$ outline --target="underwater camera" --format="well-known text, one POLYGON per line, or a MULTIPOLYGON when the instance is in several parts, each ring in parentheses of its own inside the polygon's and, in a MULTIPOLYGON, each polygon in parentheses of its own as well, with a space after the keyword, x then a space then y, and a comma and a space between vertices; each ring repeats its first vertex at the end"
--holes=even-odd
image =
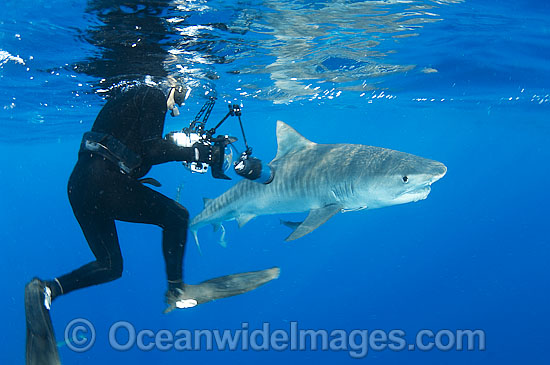
POLYGON ((191 147, 197 143, 212 147, 212 153, 220 155, 223 153, 223 156, 216 156, 218 160, 223 162, 214 166, 209 166, 208 164, 199 162, 183 162, 183 165, 188 168, 191 172, 202 173, 206 173, 210 168, 213 178, 230 179, 225 173, 231 164, 232 160, 232 151, 228 146, 237 140, 237 138, 225 135, 219 135, 215 138, 216 129, 230 116, 230 112, 214 129, 206 130, 205 126, 215 103, 215 98, 210 98, 204 105, 187 128, 183 128, 181 131, 171 132, 164 137, 170 141, 181 147, 191 147))
POLYGON ((222 162, 214 166, 209 166, 208 164, 199 162, 183 163, 190 171, 200 173, 206 173, 210 167, 213 178, 230 179, 225 173, 232 164, 233 156, 233 152, 232 148, 236 150, 233 143, 237 141, 236 137, 225 135, 219 135, 214 137, 215 132, 230 116, 234 116, 238 117, 244 142, 246 148, 234 165, 235 172, 239 175, 248 179, 266 184, 272 181, 274 175, 268 165, 263 165, 260 159, 251 156, 253 150, 248 146, 241 119, 241 107, 236 104, 228 104, 229 110, 225 116, 214 128, 207 130, 206 124, 215 103, 216 98, 210 98, 203 106, 189 126, 179 131, 168 133, 165 138, 179 146, 184 147, 191 147, 197 143, 212 147, 212 154, 218 154, 215 159, 222 162))
POLYGON ((191 132, 188 128, 185 128, 181 131, 168 133, 165 138, 170 141, 181 147, 192 147, 197 143, 212 146, 212 153, 221 155, 223 151, 223 160, 221 156, 217 156, 217 160, 223 161, 221 164, 210 166, 208 164, 200 162, 183 162, 183 165, 192 172, 199 173, 206 173, 210 169, 213 177, 221 179, 231 179, 225 174, 231 165, 233 154, 228 145, 238 140, 234 137, 225 135, 221 135, 214 137, 208 135, 195 132, 191 132))
POLYGON ((273 180, 274 176, 273 171, 268 165, 262 163, 260 159, 250 156, 246 151, 241 154, 239 159, 235 162, 234 167, 236 173, 241 176, 254 181, 265 184, 269 184, 273 180))

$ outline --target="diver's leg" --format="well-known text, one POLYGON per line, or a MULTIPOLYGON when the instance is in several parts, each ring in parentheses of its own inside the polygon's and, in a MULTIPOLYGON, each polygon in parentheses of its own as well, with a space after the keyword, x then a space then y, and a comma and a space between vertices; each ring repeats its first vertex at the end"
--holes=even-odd
POLYGON ((181 217, 176 223, 165 226, 163 233, 163 254, 165 262, 168 284, 169 288, 182 286, 183 280, 183 262, 187 237, 188 215, 187 213, 180 212, 180 216, 185 214, 185 218, 181 217))
POLYGON ((103 217, 98 214, 81 214, 75 211, 75 215, 80 225, 91 250, 96 258, 96 260, 60 277, 55 280, 59 285, 62 294, 66 294, 74 290, 111 281, 118 278, 122 275, 123 265, 123 261, 120 249, 114 219, 103 217))
POLYGON ((115 177, 121 173, 111 167, 111 163, 94 155, 81 155, 70 177, 67 188, 68 197, 75 216, 80 226, 90 248, 94 255, 96 260, 51 281, 47 282, 52 292, 52 299, 62 294, 66 294, 74 290, 111 281, 121 276, 123 264, 114 219, 107 208, 106 202, 112 199, 120 188, 120 181, 115 177))
POLYGON ((59 364, 56 342, 49 312, 51 302, 55 297, 77 289, 110 281, 120 277, 122 273, 122 260, 114 220, 105 218, 95 215, 80 215, 75 211, 76 216, 92 251, 96 257, 96 261, 90 263, 70 273, 50 281, 45 282, 35 278, 25 287, 26 335, 26 361, 28 365, 41 364, 59 364))
POLYGON ((187 232, 189 217, 187 209, 180 204, 132 179, 128 178, 124 191, 120 193, 119 198, 127 202, 123 207, 116 207, 114 214, 115 219, 130 222, 139 223, 154 224, 163 228, 163 239, 162 243, 168 283, 169 288, 182 286, 183 270, 183 261, 187 237, 187 232))
POLYGON ((186 209, 178 203, 155 191, 137 182, 133 183, 128 182, 128 189, 125 194, 118 196, 128 202, 123 209, 119 209, 115 215, 115 219, 133 222, 155 224, 163 228, 163 251, 165 260, 168 283, 168 290, 166 294, 166 301, 168 305, 165 314, 176 308, 187 308, 214 300, 242 294, 258 287, 278 277, 280 269, 274 268, 252 272, 234 274, 208 280, 196 285, 188 285, 183 283, 182 266, 187 234, 189 215, 186 209))

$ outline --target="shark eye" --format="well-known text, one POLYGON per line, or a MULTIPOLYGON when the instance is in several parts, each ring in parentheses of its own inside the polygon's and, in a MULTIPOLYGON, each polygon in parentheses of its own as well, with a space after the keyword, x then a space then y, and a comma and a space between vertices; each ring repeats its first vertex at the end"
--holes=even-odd
POLYGON ((407 183, 409 180, 408 176, 403 176, 402 179, 404 183, 407 183))

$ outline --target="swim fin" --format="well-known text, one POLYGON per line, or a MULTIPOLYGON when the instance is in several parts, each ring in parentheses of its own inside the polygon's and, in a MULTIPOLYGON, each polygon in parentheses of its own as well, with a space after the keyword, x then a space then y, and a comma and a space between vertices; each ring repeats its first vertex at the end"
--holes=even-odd
POLYGON ((50 302, 46 292, 46 284, 35 277, 31 282, 26 285, 25 290, 26 337, 26 365, 56 365, 60 364, 55 337, 49 311, 50 302))
POLYGON ((177 308, 189 308, 218 299, 239 295, 252 290, 274 279, 278 278, 280 270, 277 266, 272 268, 259 271, 240 273, 229 275, 208 280, 196 285, 192 285, 184 284, 183 289, 177 289, 177 291, 168 291, 166 297, 166 302, 168 306, 163 313, 168 313, 177 308))

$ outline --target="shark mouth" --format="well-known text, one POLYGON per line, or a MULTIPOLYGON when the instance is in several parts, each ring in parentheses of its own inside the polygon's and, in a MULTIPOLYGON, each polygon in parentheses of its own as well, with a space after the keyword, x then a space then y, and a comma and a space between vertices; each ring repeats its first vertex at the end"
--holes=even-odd
POLYGON ((417 186, 405 192, 395 200, 398 202, 415 202, 426 199, 431 191, 431 185, 435 182, 441 179, 446 173, 447 169, 445 167, 443 172, 437 175, 434 175, 426 184, 421 186, 417 186))
POLYGON ((410 196, 411 194, 414 198, 413 202, 417 202, 417 201, 426 199, 430 192, 431 192, 431 188, 430 185, 428 185, 422 188, 418 189, 417 189, 410 193, 409 194, 410 196))
POLYGON ((401 204, 411 202, 415 202, 426 199, 429 194, 431 190, 430 184, 422 186, 413 188, 405 192, 397 197, 394 201, 395 204, 401 204))

